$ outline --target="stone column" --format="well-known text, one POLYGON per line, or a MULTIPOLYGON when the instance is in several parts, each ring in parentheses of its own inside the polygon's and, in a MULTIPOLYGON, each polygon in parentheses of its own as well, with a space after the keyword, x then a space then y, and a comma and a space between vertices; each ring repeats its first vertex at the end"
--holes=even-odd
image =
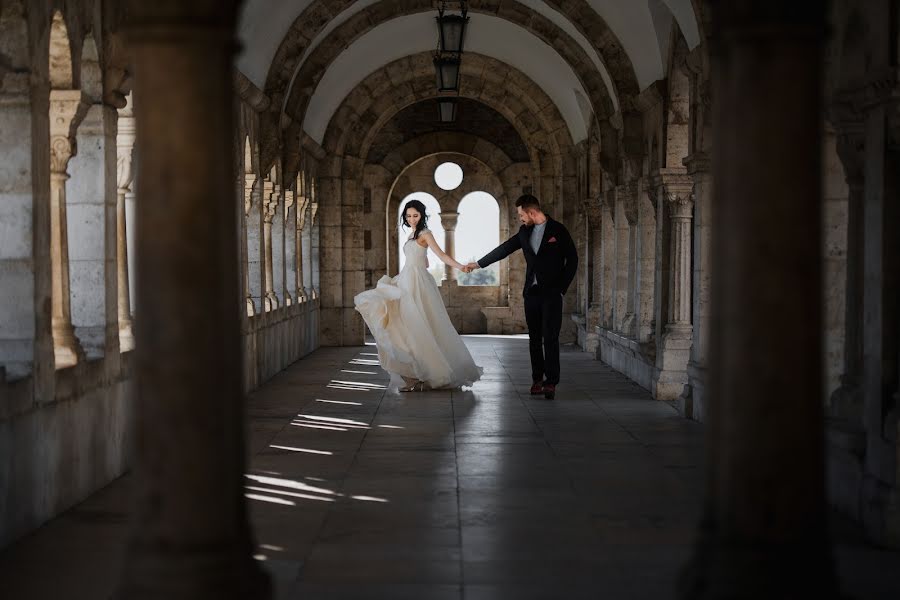
POLYGON ((285 290, 285 245, 284 214, 286 210, 286 190, 280 185, 276 185, 276 191, 274 213, 271 224, 272 276, 272 292, 276 308, 286 305, 285 290))
POLYGON ((620 200, 624 222, 627 227, 627 254, 622 258, 626 259, 624 276, 625 290, 625 313, 620 330, 624 336, 637 340, 638 265, 640 244, 638 240, 638 205, 637 198, 638 182, 634 181, 623 187, 623 193, 620 200))
POLYGON ((294 190, 285 190, 285 207, 282 226, 284 233, 284 253, 285 257, 283 266, 284 298, 286 307, 294 304, 294 298, 297 292, 297 282, 296 278, 297 270, 297 239, 295 196, 294 190))
POLYGON ((832 394, 830 400, 830 411, 833 416, 848 420, 857 425, 862 425, 863 321, 862 301, 864 293, 863 284, 864 266, 863 262, 864 248, 863 212, 865 199, 864 174, 865 163, 863 126, 861 122, 843 122, 838 125, 837 150, 844 169, 845 179, 848 186, 846 254, 846 274, 845 278, 843 368, 839 387, 832 394))
POLYGON ((131 192, 133 149, 135 138, 135 125, 130 94, 127 106, 119 111, 116 142, 117 152, 117 202, 116 206, 117 226, 116 230, 117 298, 120 350, 124 352, 134 349, 131 310, 131 302, 129 290, 129 279, 126 213, 126 195, 131 192))
POLYGON ((712 319, 707 418, 708 455, 706 512, 696 553, 679 594, 684 598, 835 598, 839 595, 827 532, 824 475, 823 404, 821 400, 821 151, 823 79, 824 4, 815 0, 715 2, 714 23, 718 38, 714 56, 715 137, 712 319))
POLYGON ((87 359, 92 360, 104 356, 107 350, 114 356, 118 356, 119 346, 116 223, 116 131, 117 109, 102 102, 93 102, 77 130, 78 153, 69 163, 70 178, 66 184, 66 201, 69 274, 72 324, 87 359))
POLYGON ((243 282, 245 297, 246 315, 251 318, 256 312, 254 301, 254 275, 258 281, 258 273, 253 270, 254 263, 258 269, 258 232, 256 237, 257 243, 251 252, 251 238, 253 234, 251 212, 254 205, 254 189, 257 184, 258 178, 253 174, 244 174, 242 187, 243 199, 243 224, 242 259, 245 263, 243 271, 243 282))
POLYGON ((310 262, 311 284, 312 288, 311 297, 315 299, 320 297, 321 293, 321 273, 320 269, 321 261, 320 250, 321 246, 320 231, 320 225, 317 217, 319 204, 314 200, 311 205, 309 218, 310 228, 310 262))
POLYGON ((634 337, 641 344, 649 341, 653 332, 655 289, 656 263, 656 254, 658 250, 656 243, 657 230, 655 208, 647 190, 642 190, 638 201, 637 212, 638 225, 635 230, 636 259, 635 264, 636 275, 635 280, 635 316, 634 337))
POLYGON ((675 400, 681 395, 688 380, 686 371, 692 344, 692 326, 691 322, 692 304, 692 223, 694 206, 691 179, 684 173, 668 173, 660 176, 662 183, 662 201, 666 203, 670 220, 668 277, 667 288, 667 305, 665 313, 665 326, 657 357, 657 371, 653 386, 654 398, 666 400, 675 400))
POLYGON ((31 374, 34 382, 34 400, 38 403, 52 401, 54 396, 53 340, 51 330, 50 192, 48 187, 50 156, 47 151, 49 119, 47 82, 38 83, 29 47, 27 12, 21 9, 22 4, 4 3, 0 16, 4 23, 3 44, 4 68, 0 69, 0 146, 3 150, 0 184, 0 382, 20 379, 31 374))
MULTIPOLYGON (((601 310, 600 323, 603 329, 614 330, 614 299, 615 277, 616 233, 614 217, 614 207, 608 200, 604 199, 600 207, 602 217, 600 237, 600 294, 601 310)), ((607 196, 613 195, 607 192, 607 196)))
POLYGON ((626 186, 616 186, 615 215, 614 221, 615 227, 615 241, 613 289, 613 331, 623 332, 628 308, 627 302, 628 298, 628 278, 631 242, 630 238, 631 230, 626 214, 626 186))
MULTIPOLYGON (((458 223, 459 214, 455 212, 442 212, 440 216, 442 225, 445 232, 445 251, 448 256, 455 259, 455 230, 458 223)), ((448 265, 444 265, 446 281, 456 281, 457 277, 457 271, 448 265)))
POLYGON ((587 330, 593 332, 595 326, 601 325, 603 275, 602 274, 602 237, 603 217, 602 200, 598 197, 585 202, 584 207, 587 216, 588 230, 588 243, 586 259, 588 263, 586 319, 587 330))
POLYGON ((688 156, 684 161, 692 183, 694 206, 693 233, 693 283, 692 300, 693 304, 692 319, 693 336, 687 370, 689 386, 684 394, 678 400, 680 409, 686 417, 699 421, 705 420, 705 406, 709 340, 710 330, 710 280, 712 255, 711 238, 712 222, 711 224, 713 183, 707 155, 703 152, 697 152, 688 156))
POLYGON ((135 70, 135 119, 141 125, 134 152, 139 166, 137 228, 140 318, 136 320, 135 388, 137 395, 134 528, 116 598, 185 600, 260 599, 269 597, 269 585, 252 556, 253 552, 244 498, 245 440, 240 327, 243 308, 236 243, 237 213, 222 202, 234 195, 234 129, 232 79, 237 1, 177 3, 130 1, 129 42, 135 70))
POLYGON ((264 287, 264 304, 266 312, 278 309, 278 300, 274 290, 273 250, 272 227, 277 210, 280 191, 278 186, 266 178, 263 187, 262 217, 263 221, 264 287))
POLYGON ((83 349, 74 334, 71 318, 71 308, 66 203, 66 182, 69 178, 67 168, 69 161, 76 151, 75 133, 89 106, 80 90, 51 90, 50 95, 50 151, 51 179, 50 183, 51 211, 52 321, 55 361, 57 368, 69 367, 77 363, 83 356, 83 349))
POLYGON ((309 291, 306 283, 308 276, 308 269, 307 262, 308 252, 306 248, 308 244, 308 232, 306 228, 307 215, 308 211, 308 200, 302 196, 298 200, 298 206, 295 226, 297 230, 297 294, 301 301, 305 301, 309 299, 309 291))

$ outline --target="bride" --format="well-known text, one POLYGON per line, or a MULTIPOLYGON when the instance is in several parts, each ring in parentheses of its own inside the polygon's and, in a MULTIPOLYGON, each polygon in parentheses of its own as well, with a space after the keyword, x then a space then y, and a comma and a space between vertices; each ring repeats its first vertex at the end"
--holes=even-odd
POLYGON ((450 320, 435 281, 428 271, 426 254, 429 247, 445 264, 466 272, 468 268, 444 253, 427 227, 427 216, 424 204, 417 200, 410 200, 404 207, 401 219, 403 226, 414 230, 403 246, 406 263, 396 277, 382 277, 375 288, 355 295, 355 309, 360 312, 375 339, 381 366, 392 375, 392 383, 398 384, 401 377, 405 385, 398 389, 403 392, 470 385, 480 378, 483 370, 475 364, 468 350, 450 320))

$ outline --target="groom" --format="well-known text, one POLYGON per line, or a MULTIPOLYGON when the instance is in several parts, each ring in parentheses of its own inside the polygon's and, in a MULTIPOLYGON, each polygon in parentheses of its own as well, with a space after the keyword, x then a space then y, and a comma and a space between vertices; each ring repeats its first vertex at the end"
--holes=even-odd
POLYGON ((522 249, 527 263, 525 282, 523 293, 532 368, 532 379, 531 394, 543 394, 548 399, 553 399, 560 376, 559 335, 561 326, 563 297, 576 274, 578 258, 575 245, 567 229, 560 223, 547 216, 542 210, 539 201, 532 195, 524 194, 517 199, 516 205, 519 218, 523 224, 518 233, 476 262, 466 265, 466 272, 487 266, 506 257, 516 250, 522 249))

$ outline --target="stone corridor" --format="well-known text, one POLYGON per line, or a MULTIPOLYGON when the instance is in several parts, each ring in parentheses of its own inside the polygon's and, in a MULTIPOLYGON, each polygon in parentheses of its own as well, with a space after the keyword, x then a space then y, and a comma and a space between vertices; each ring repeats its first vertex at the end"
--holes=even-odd
MULTIPOLYGON (((674 598, 678 571, 691 554, 702 495, 703 425, 681 418, 671 404, 652 400, 645 390, 573 347, 563 349, 563 383, 554 402, 527 395, 530 370, 525 336, 467 336, 466 342, 486 375, 472 390, 403 394, 386 391, 387 378, 378 365, 374 347, 323 348, 285 370, 250 396, 250 446, 252 456, 245 486, 260 560, 272 575, 278 599, 489 599, 674 598)), ((129 477, 124 477, 0 554, 0 575, 4 598, 19 600, 111 598, 128 534, 129 477)), ((834 519, 835 554, 844 591, 857 600, 900 598, 899 555, 867 547, 851 525, 834 519)))

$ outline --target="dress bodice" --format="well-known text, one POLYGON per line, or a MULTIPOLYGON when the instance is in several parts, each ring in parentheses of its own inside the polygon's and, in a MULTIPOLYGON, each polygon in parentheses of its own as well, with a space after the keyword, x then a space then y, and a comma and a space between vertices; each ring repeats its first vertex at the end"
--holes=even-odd
POLYGON ((411 267, 416 267, 427 268, 427 248, 421 246, 414 240, 411 239, 406 241, 403 248, 406 261, 406 266, 411 267))

